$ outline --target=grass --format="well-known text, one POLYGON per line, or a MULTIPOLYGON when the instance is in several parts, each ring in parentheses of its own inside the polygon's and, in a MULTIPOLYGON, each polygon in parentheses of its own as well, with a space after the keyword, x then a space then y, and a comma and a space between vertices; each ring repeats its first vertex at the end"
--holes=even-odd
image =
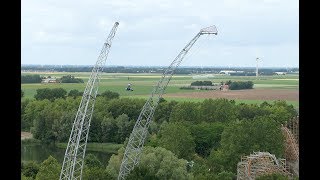
MULTIPOLYGON (((112 153, 117 153, 118 149, 119 149, 124 146, 123 145, 123 144, 106 143, 87 143, 86 150, 99 152, 112 153)), ((67 145, 67 143, 56 143, 57 147, 60 148, 66 149, 67 145)))
MULTIPOLYGON (((186 102, 202 102, 206 99, 209 99, 207 98, 188 98, 170 97, 165 97, 164 99, 168 101, 186 102)), ((238 99, 233 101, 237 102, 235 103, 237 104, 241 103, 252 104, 258 104, 258 105, 266 101, 267 102, 271 104, 275 101, 273 100, 243 100, 238 99)), ((286 100, 287 104, 292 105, 296 108, 300 107, 299 106, 299 101, 290 101, 286 100)), ((132 98, 137 98, 146 99, 146 100, 150 97, 146 95, 137 95, 135 96, 127 96, 126 99, 127 97, 132 98)))
MULTIPOLYGON (((191 75, 179 75, 181 74, 173 76, 164 93, 199 92, 196 90, 184 90, 179 88, 183 86, 187 86, 191 84, 191 82, 198 81, 209 80, 215 83, 226 82, 227 80, 236 81, 254 81, 254 88, 259 89, 286 89, 299 90, 299 76, 290 74, 281 76, 277 75, 271 76, 259 76, 258 80, 253 76, 238 76, 216 75, 214 77, 199 79, 193 79, 191 75)), ((118 92, 121 97, 140 98, 147 98, 161 77, 161 74, 155 74, 143 73, 139 74, 135 73, 102 73, 99 88, 99 94, 107 90, 118 92), (126 91, 125 89, 130 82, 134 91, 126 91)), ((73 89, 76 89, 83 92, 86 86, 86 84, 90 76, 91 72, 50 72, 52 73, 44 72, 40 72, 36 73, 22 73, 22 75, 31 74, 39 74, 43 76, 61 77, 67 75, 72 75, 78 78, 82 78, 86 83, 74 83, 52 84, 21 84, 21 88, 24 92, 24 98, 33 98, 36 93, 36 89, 43 88, 64 88, 68 92, 73 89)), ((203 98, 194 99, 188 98, 173 98, 178 101, 202 101, 203 98)), ((250 103, 253 102, 264 102, 258 99, 256 100, 236 100, 250 103)), ((287 101, 295 106, 299 106, 299 102, 291 102, 287 101)))

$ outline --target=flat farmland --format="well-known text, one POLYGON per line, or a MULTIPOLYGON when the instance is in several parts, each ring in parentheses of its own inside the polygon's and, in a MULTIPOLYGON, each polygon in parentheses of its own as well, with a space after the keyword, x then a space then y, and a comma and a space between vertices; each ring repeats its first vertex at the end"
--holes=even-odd
MULTIPOLYGON (((185 101, 201 101, 208 98, 222 98, 233 99, 237 102, 258 103, 265 101, 282 100, 286 100, 289 104, 293 104, 295 107, 299 107, 299 75, 287 75, 261 76, 259 78, 247 76, 239 76, 217 75, 208 76, 190 75, 174 75, 169 84, 163 97, 168 100, 185 101), (211 81, 214 83, 218 83, 228 81, 253 81, 254 85, 254 89, 248 90, 232 90, 228 91, 204 90, 183 90, 179 88, 183 86, 188 86, 195 81, 211 81)), ((121 97, 138 98, 147 98, 161 77, 161 74, 137 73, 102 73, 99 89, 100 93, 106 90, 113 91, 119 93, 121 97), (125 89, 130 82, 134 91, 126 91, 125 89)), ((73 89, 84 91, 87 82, 91 73, 87 72, 76 72, 72 73, 68 72, 38 72, 36 73, 21 73, 21 75, 32 74, 38 74, 42 76, 49 76, 57 78, 67 75, 72 75, 85 81, 85 83, 74 83, 26 84, 21 84, 21 88, 25 94, 25 98, 32 98, 36 93, 36 89, 45 88, 65 88, 68 92, 73 89)))

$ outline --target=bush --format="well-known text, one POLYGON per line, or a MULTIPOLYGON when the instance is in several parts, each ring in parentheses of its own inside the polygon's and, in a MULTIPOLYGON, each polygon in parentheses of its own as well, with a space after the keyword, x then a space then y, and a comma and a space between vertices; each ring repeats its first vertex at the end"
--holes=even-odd
POLYGON ((67 92, 65 89, 61 88, 54 88, 52 89, 48 88, 45 88, 41 89, 37 89, 36 92, 37 92, 34 96, 35 99, 38 100, 42 100, 47 99, 53 101, 55 99, 60 98, 64 98, 66 96, 67 92))
POLYGON ((21 82, 22 84, 27 83, 41 83, 42 79, 41 79, 40 75, 23 75, 25 76, 21 76, 21 82))
POLYGON ((109 99, 119 99, 120 94, 116 92, 112 92, 112 91, 107 90, 100 95, 109 99))
POLYGON ((39 166, 41 166, 34 161, 29 161, 31 162, 28 162, 24 164, 23 163, 22 173, 24 176, 34 179, 36 176, 39 170, 39 166))
POLYGON ((84 81, 83 80, 79 78, 75 78, 75 77, 71 75, 66 75, 68 76, 63 76, 60 78, 60 82, 63 83, 84 83, 84 81))
POLYGON ((191 85, 192 86, 212 86, 213 85, 211 81, 194 81, 196 82, 192 82, 191 85))
POLYGON ((74 97, 75 98, 79 96, 82 96, 83 94, 83 92, 81 92, 75 89, 71 90, 70 89, 70 93, 69 91, 68 96, 74 97))
POLYGON ((251 81, 241 81, 231 82, 230 80, 229 88, 230 90, 234 90, 247 89, 252 89, 253 87, 253 82, 251 81))

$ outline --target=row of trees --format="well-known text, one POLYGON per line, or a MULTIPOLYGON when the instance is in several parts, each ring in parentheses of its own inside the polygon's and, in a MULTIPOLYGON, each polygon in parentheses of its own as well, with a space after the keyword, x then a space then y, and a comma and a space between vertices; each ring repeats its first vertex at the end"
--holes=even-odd
POLYGON ((63 76, 58 80, 62 83, 84 83, 83 79, 77 78, 75 78, 75 77, 71 75, 66 75, 68 76, 63 76))
MULTIPOLYGON (((234 178, 236 174, 236 166, 242 156, 247 155, 255 151, 267 151, 279 157, 283 157, 284 150, 283 143, 283 138, 280 127, 284 122, 297 115, 295 109, 284 101, 265 102, 259 105, 255 104, 236 104, 234 100, 220 99, 207 99, 202 102, 185 102, 167 101, 163 99, 160 102, 150 126, 144 153, 140 165, 128 176, 134 179, 142 179, 143 176, 155 179, 222 179, 223 177, 234 178)), ((52 101, 46 99, 42 100, 22 100, 21 119, 22 129, 33 133, 34 137, 45 142, 67 142, 76 111, 82 97, 73 97, 59 98, 52 101)), ((97 142, 126 143, 129 136, 146 100, 140 99, 120 98, 114 93, 109 91, 108 96, 98 96, 93 114, 88 142, 97 142)), ((97 172, 106 172, 111 177, 117 177, 124 149, 120 149, 117 155, 113 155, 110 159, 106 169, 97 172)))
MULTIPOLYGON (((252 81, 233 81, 229 80, 229 81, 219 83, 222 85, 224 84, 229 85, 229 89, 232 90, 248 89, 252 89, 254 84, 253 83, 252 81)), ((213 86, 213 85, 212 81, 196 81, 191 83, 191 86, 213 86)), ((191 87, 183 87, 179 89, 194 89, 191 87)))
MULTIPOLYGON (((196 156, 196 162, 190 161, 189 162, 184 159, 180 159, 173 153, 165 148, 159 147, 154 148, 149 146, 146 146, 143 151, 140 162, 130 174, 125 178, 129 180, 139 180, 152 179, 156 180, 165 179, 185 179, 189 180, 198 179, 207 179, 228 180, 235 179, 236 175, 227 171, 223 171, 216 174, 212 173, 211 169, 207 170, 205 166, 200 164, 203 160, 196 156)), ((97 157, 92 154, 87 154, 85 158, 82 176, 82 179, 87 180, 93 180, 117 179, 121 161, 124 153, 124 148, 120 148, 117 155, 112 155, 106 167, 99 161, 97 157)), ((21 180, 45 180, 58 179, 61 171, 61 164, 54 157, 50 156, 41 163, 33 161, 21 163, 21 180)), ((276 173, 274 174, 269 174, 258 177, 259 180, 278 179, 285 180, 289 178, 276 173)))
MULTIPOLYGON (((37 89, 35 94, 34 97, 37 100, 42 100, 46 99, 52 101, 53 101, 56 99, 70 97, 76 98, 83 95, 83 92, 81 92, 78 90, 74 89, 69 91, 69 94, 65 89, 61 88, 43 88, 41 89, 37 89)), ((107 90, 101 94, 97 94, 97 96, 102 96, 108 98, 108 99, 119 98, 119 93, 107 90)), ((24 92, 25 91, 21 90, 21 99, 24 95, 24 92)))
MULTIPOLYGON (((258 116, 266 116, 271 117, 278 123, 283 123, 295 115, 296 112, 292 105, 288 105, 283 101, 276 101, 272 104, 265 102, 260 105, 252 104, 236 104, 234 100, 220 99, 208 99, 201 102, 188 102, 162 101, 156 110, 154 117, 154 127, 151 128, 152 132, 156 132, 164 122, 177 122, 199 124, 203 122, 208 123, 229 123, 237 120, 252 119, 258 116)), ((49 121, 44 124, 49 128, 40 128, 41 131, 53 129, 52 125, 54 121, 69 121, 65 123, 60 123, 56 122, 61 128, 60 124, 66 124, 73 121, 77 109, 81 100, 81 96, 75 97, 71 97, 54 99, 53 102, 47 99, 41 100, 32 100, 26 99, 22 101, 21 115, 22 129, 29 131, 33 128, 34 129, 37 125, 41 125, 40 121, 49 121)), ((115 96, 111 96, 113 92, 107 91, 102 95, 97 97, 95 108, 92 119, 92 126, 90 131, 92 135, 102 133, 103 127, 100 130, 93 128, 94 126, 101 127, 102 123, 109 127, 115 127, 120 120, 130 128, 134 124, 130 121, 135 121, 139 116, 141 109, 145 102, 143 99, 120 98, 115 92, 115 96)), ((65 133, 58 133, 57 137, 61 136, 65 133)), ((119 139, 115 137, 108 136, 112 139, 119 139)), ((116 127, 109 129, 117 131, 116 127)), ((113 134, 118 134, 113 132, 113 134)))
POLYGON ((232 90, 248 89, 252 89, 254 84, 253 83, 252 81, 233 81, 235 82, 231 82, 230 86, 229 84, 229 89, 232 90))
MULTIPOLYGON (((163 148, 159 147, 155 148, 151 147, 144 148, 142 157, 139 165, 134 170, 126 179, 130 180, 149 179, 193 179, 193 175, 187 165, 186 167, 187 161, 186 160, 177 158, 175 154, 163 148)), ((82 176, 82 180, 99 180, 112 179, 116 180, 117 178, 124 150, 124 147, 118 150, 118 155, 114 155, 111 157, 107 166, 100 162, 97 157, 92 154, 87 154, 85 158, 83 171, 82 176)), ((50 156, 41 163, 33 161, 27 162, 22 162, 21 167, 21 179, 24 180, 34 179, 39 180, 46 180, 59 179, 61 169, 61 165, 54 157, 50 156)))
MULTIPOLYGON (((52 71, 61 72, 91 72, 93 67, 92 65, 83 66, 75 65, 22 65, 20 70, 27 71, 39 71, 43 72, 45 71, 54 72, 52 71)), ((161 67, 156 67, 158 66, 150 67, 146 67, 140 66, 142 67, 118 66, 105 66, 103 71, 110 73, 163 73, 163 69, 167 66, 161 67)), ((223 70, 227 69, 224 67, 185 67, 181 66, 175 70, 175 74, 189 74, 210 73, 218 73, 223 70)), ((275 72, 284 72, 299 71, 299 68, 259 68, 259 73, 262 74, 271 75, 275 72)), ((242 68, 238 67, 235 67, 227 70, 244 71, 244 73, 238 75, 248 74, 252 74, 251 73, 255 75, 255 67, 250 68, 246 67, 242 68)))
MULTIPOLYGON (((29 83, 41 83, 43 78, 44 80, 45 78, 46 77, 41 77, 41 76, 37 74, 35 75, 22 75, 21 78, 21 82, 22 84, 29 83)), ((57 79, 57 82, 64 83, 84 83, 83 79, 77 78, 73 77, 75 76, 69 75, 65 75, 67 76, 62 76, 61 78, 57 79)), ((48 76, 48 78, 51 78, 51 76, 48 76)))
POLYGON ((254 84, 252 81, 233 81, 229 80, 229 81, 224 82, 226 83, 222 82, 220 83, 223 84, 229 85, 229 89, 232 90, 248 89, 252 89, 254 84))
POLYGON ((27 83, 41 83, 42 79, 40 76, 41 75, 24 75, 22 76, 21 77, 21 82, 22 84, 27 83))
MULTIPOLYGON (((22 162, 21 167, 21 180, 48 180, 59 179, 60 174, 62 165, 54 157, 50 156, 48 158, 41 163, 36 162, 34 161, 26 162, 22 162)), ((87 154, 85 158, 84 165, 82 176, 83 174, 82 179, 87 180, 99 180, 110 179, 112 178, 109 172, 107 172, 105 168, 101 162, 99 161, 97 157, 92 154, 87 154)))
POLYGON ((65 89, 61 88, 41 88, 43 89, 38 89, 36 90, 36 94, 34 96, 35 99, 38 100, 42 100, 47 99, 51 101, 52 101, 59 98, 64 98, 66 96, 67 92, 65 89))
POLYGON ((212 86, 213 85, 211 81, 194 81, 196 82, 192 82, 191 85, 192 86, 212 86))

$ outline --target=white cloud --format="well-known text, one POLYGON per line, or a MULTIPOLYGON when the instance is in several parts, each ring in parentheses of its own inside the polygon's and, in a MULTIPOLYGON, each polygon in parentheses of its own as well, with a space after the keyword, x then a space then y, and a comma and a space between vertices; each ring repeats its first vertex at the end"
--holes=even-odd
MULTIPOLYGON (((76 53, 77 48, 82 48, 77 55, 77 59, 69 58, 62 62, 85 64, 90 61, 81 57, 89 57, 83 53, 95 52, 99 49, 112 27, 115 21, 119 21, 119 27, 113 43, 112 54, 114 64, 118 62, 123 64, 142 65, 150 63, 166 65, 172 60, 188 41, 202 28, 212 25, 216 25, 219 33, 211 42, 207 48, 198 53, 200 59, 207 59, 211 56, 219 56, 219 63, 230 63, 235 59, 240 59, 249 65, 249 58, 256 56, 255 49, 259 49, 259 54, 264 55, 276 63, 281 62, 275 53, 281 53, 283 57, 290 57, 294 64, 298 64, 298 54, 289 52, 293 50, 297 51, 298 43, 298 15, 298 0, 196 0, 134 0, 119 0, 115 1, 95 0, 88 1, 82 0, 57 1, 53 0, 23 0, 21 10, 22 59, 22 63, 44 62, 43 58, 38 58, 36 49, 31 51, 34 46, 41 47, 41 51, 49 51, 53 57, 60 58, 61 53, 55 53, 51 51, 69 53, 76 53), (73 51, 68 51, 71 47, 73 51), (155 59, 150 62, 150 58, 155 59)), ((195 45, 203 43, 201 38, 195 45)), ((213 62, 208 60, 208 64, 213 62)))

